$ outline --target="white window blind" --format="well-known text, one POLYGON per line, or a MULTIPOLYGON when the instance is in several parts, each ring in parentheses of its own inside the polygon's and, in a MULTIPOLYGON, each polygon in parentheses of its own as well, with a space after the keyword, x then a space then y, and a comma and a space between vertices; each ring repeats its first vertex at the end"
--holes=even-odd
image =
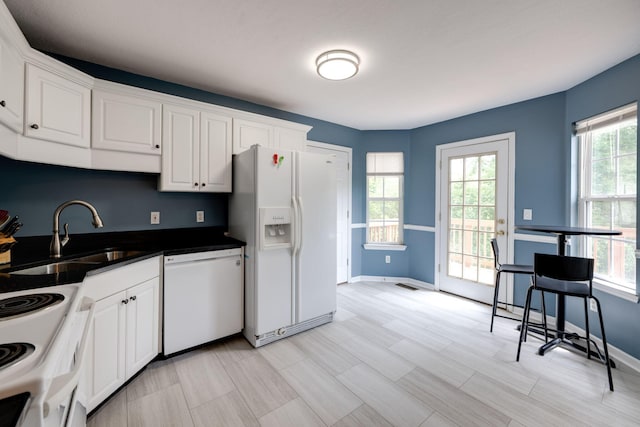
POLYGON ((387 173, 394 174, 402 174, 404 171, 403 153, 400 152, 396 153, 367 153, 367 174, 383 174, 387 173))
POLYGON ((637 104, 633 103, 623 107, 577 122, 574 125, 574 134, 579 136, 591 131, 594 131, 600 129, 622 122, 629 120, 637 120, 637 104))

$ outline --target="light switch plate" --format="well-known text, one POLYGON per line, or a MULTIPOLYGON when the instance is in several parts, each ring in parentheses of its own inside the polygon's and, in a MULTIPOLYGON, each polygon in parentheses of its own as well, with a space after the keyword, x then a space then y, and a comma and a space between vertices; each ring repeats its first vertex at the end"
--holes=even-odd
POLYGON ((204 211, 196 211, 196 222, 200 223, 204 222, 204 211))
POLYGON ((523 209, 523 220, 532 220, 532 209, 523 209))

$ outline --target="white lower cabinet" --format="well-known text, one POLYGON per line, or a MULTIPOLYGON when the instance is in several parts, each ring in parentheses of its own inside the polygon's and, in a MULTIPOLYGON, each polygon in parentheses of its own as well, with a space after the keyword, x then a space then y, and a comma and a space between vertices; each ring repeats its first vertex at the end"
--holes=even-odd
POLYGON ((87 370, 86 380, 89 385, 86 389, 88 394, 88 409, 92 410, 103 401, 125 381, 125 358, 126 312, 121 301, 126 297, 125 291, 96 302, 90 340, 85 359, 87 370))
MULTIPOLYGON (((84 363, 85 363, 84 379, 89 411, 93 410, 129 379, 156 357, 159 351, 160 284, 158 274, 159 262, 156 258, 155 264, 146 264, 142 266, 131 265, 122 268, 124 272, 120 279, 127 278, 127 269, 132 270, 138 278, 143 272, 142 267, 150 267, 156 276, 140 282, 123 290, 97 300, 95 306, 94 318, 84 363)), ((91 281, 85 283, 87 296, 95 298, 101 293, 99 286, 107 284, 122 283, 118 278, 119 268, 103 274, 106 278, 97 278, 94 285, 91 281)))
POLYGON ((126 305, 126 321, 125 372, 128 379, 149 363, 158 353, 158 339, 159 333, 158 329, 159 313, 159 279, 155 278, 128 290, 124 299, 129 301, 126 305))

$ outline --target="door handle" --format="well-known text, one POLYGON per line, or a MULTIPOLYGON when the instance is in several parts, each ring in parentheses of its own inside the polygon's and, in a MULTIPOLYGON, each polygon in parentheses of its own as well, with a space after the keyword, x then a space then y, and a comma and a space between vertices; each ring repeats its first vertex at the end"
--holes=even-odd
POLYGON ((502 230, 498 230, 496 233, 496 235, 501 236, 505 235, 505 231, 502 230))

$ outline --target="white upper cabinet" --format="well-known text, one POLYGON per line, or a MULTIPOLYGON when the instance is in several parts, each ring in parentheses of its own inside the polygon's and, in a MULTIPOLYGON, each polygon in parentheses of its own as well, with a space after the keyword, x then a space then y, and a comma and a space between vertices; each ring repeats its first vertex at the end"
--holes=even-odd
POLYGON ((179 105, 165 105, 163 107, 163 136, 164 148, 162 156, 162 168, 159 187, 161 191, 190 191, 213 192, 231 192, 231 141, 232 121, 230 117, 179 105))
POLYGON ((232 178, 232 119, 229 117, 209 112, 201 112, 200 121, 201 132, 200 133, 200 156, 199 179, 201 191, 218 192, 231 192, 232 178))
POLYGON ((0 122, 17 132, 22 134, 23 126, 23 108, 24 86, 24 62, 20 56, 0 40, 0 122))
POLYGON ((90 89, 73 81, 31 64, 26 63, 26 81, 25 136, 86 148, 90 147, 90 129, 91 93, 90 89))
POLYGON ((99 169, 157 173, 161 172, 162 132, 162 101, 155 92, 101 80, 96 80, 92 94, 91 159, 91 168, 99 169))
POLYGON ((235 119, 233 126, 233 153, 237 154, 247 150, 253 145, 261 145, 267 147, 273 147, 273 126, 267 124, 241 119, 235 119))
POLYGON ((163 131, 164 151, 162 157, 162 167, 160 179, 160 191, 197 191, 199 188, 197 164, 197 156, 199 152, 199 111, 174 105, 163 105, 163 131))
POLYGON ((237 154, 247 150, 253 145, 260 145, 266 147, 277 149, 283 149, 295 151, 302 151, 306 150, 306 146, 307 134, 311 127, 262 116, 252 115, 256 120, 251 120, 243 118, 234 118, 233 133, 233 153, 237 154))
POLYGON ((284 149, 294 151, 302 151, 306 150, 307 130, 294 129, 282 127, 276 127, 275 132, 275 142, 276 140, 275 148, 284 149))
POLYGON ((160 102, 129 94, 114 93, 94 88, 92 102, 92 148, 99 149, 158 155, 161 155, 161 128, 162 106, 160 102))

